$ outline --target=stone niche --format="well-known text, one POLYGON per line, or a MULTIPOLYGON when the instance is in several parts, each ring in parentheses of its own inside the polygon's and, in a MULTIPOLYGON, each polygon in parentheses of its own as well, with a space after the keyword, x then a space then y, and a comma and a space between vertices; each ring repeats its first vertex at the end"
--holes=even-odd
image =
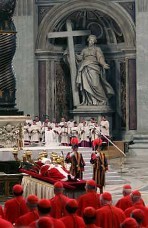
POLYGON ((0 147, 3 148, 10 148, 15 147, 19 148, 23 147, 23 129, 26 118, 26 116, 0 116, 0 147))

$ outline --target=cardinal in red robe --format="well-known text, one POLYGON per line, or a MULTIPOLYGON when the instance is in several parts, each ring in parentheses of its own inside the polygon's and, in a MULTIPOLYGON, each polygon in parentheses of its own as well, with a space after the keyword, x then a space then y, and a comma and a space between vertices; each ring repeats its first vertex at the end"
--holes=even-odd
POLYGON ((70 199, 63 194, 64 187, 63 189, 63 184, 59 181, 54 184, 54 192, 55 196, 51 199, 50 198, 51 204, 51 213, 50 213, 52 217, 56 218, 60 218, 66 216, 64 215, 68 215, 67 214, 65 207, 67 203, 69 200, 70 199))
POLYGON ((27 205, 26 206, 26 201, 24 197, 22 196, 23 192, 23 187, 21 185, 17 184, 13 186, 13 190, 14 198, 10 199, 5 202, 4 209, 4 215, 5 219, 9 221, 13 224, 15 224, 16 220, 22 215, 23 215, 29 211, 27 205))
POLYGON ((66 209, 68 213, 68 215, 60 219, 63 223, 64 223, 65 227, 76 228, 74 227, 85 228, 85 224, 83 218, 78 216, 76 213, 78 206, 78 204, 76 200, 74 199, 70 199, 66 205, 66 209))
POLYGON ((19 227, 26 227, 31 223, 39 218, 39 215, 37 210, 38 198, 36 195, 29 195, 26 200, 26 203, 29 209, 29 212, 19 217, 16 222, 16 226, 19 227))
POLYGON ((138 190, 134 190, 131 194, 132 195, 130 195, 133 206, 132 206, 128 208, 124 211, 126 217, 130 217, 133 210, 136 209, 141 209, 144 213, 144 218, 142 224, 143 226, 147 227, 148 225, 148 207, 144 206, 141 202, 141 194, 138 190))
POLYGON ((105 193, 101 194, 100 199, 102 207, 96 211, 96 220, 95 224, 103 228, 107 228, 111 227, 115 228, 119 228, 121 223, 124 221, 125 217, 124 213, 121 209, 116 207, 112 205, 112 197, 110 193, 108 192, 103 192, 105 193))
POLYGON ((95 181, 93 180, 88 180, 86 183, 85 190, 86 188, 86 193, 82 195, 79 196, 77 200, 78 202, 78 207, 77 214, 81 216, 83 215, 83 212, 85 208, 89 206, 94 208, 97 209, 101 207, 100 202, 100 194, 97 193, 97 185, 95 181))

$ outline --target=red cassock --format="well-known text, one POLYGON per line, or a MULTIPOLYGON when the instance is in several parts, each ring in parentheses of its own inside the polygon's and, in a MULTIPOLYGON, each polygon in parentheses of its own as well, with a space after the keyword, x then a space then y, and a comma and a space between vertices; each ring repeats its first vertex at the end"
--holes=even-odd
POLYGON ((86 228, 101 228, 99 227, 94 224, 88 224, 87 223, 86 228))
POLYGON ((130 195, 126 196, 124 196, 120 199, 118 200, 115 206, 123 210, 124 211, 128 208, 132 206, 132 203, 130 195))
POLYGON ((69 199, 69 198, 64 195, 64 194, 61 193, 56 195, 51 199, 50 198, 51 206, 51 213, 50 213, 52 217, 56 218, 60 218, 66 215, 67 215, 67 213, 65 207, 69 199))
POLYGON ((0 204, 0 217, 3 218, 4 218, 4 212, 2 206, 0 204))
POLYGON ((97 210, 96 215, 96 220, 95 224, 98 226, 102 227, 103 228, 119 228, 121 223, 123 222, 125 218, 125 214, 124 213, 121 209, 111 205, 106 205, 101 208, 97 210))
MULTIPOLYGON (((118 200, 115 206, 122 209, 124 211, 128 208, 132 206, 133 205, 131 199, 130 195, 126 195, 128 196, 123 196, 122 198, 118 200)), ((142 198, 140 201, 140 202, 142 205, 146 205, 145 204, 143 200, 142 198)))
POLYGON ((4 207, 4 215, 5 219, 11 222, 12 224, 15 223, 18 218, 22 215, 23 215, 29 211, 28 207, 27 207, 25 198, 22 197, 24 196, 19 196, 17 197, 13 197, 15 198, 6 201, 4 207))
POLYGON ((90 206, 95 208, 96 209, 100 208, 101 207, 100 202, 100 194, 97 193, 93 191, 89 191, 91 192, 88 192, 82 195, 77 199, 78 203, 78 207, 77 214, 81 216, 83 215, 83 212, 86 207, 90 206))
MULTIPOLYGON (((52 219, 53 225, 54 228, 65 228, 65 226, 63 222, 61 221, 59 220, 61 219, 56 219, 49 216, 43 216, 46 217, 50 217, 52 219)), ((36 224, 37 220, 33 222, 29 225, 29 228, 35 228, 38 226, 36 224)))
POLYGON ((142 224, 142 225, 147 227, 148 225, 148 207, 145 207, 145 206, 140 203, 142 202, 138 202, 136 203, 131 207, 127 208, 124 212, 126 217, 130 217, 131 212, 135 209, 141 209, 144 213, 144 220, 142 224))
POLYGON ((36 221, 39 217, 38 211, 36 210, 32 210, 34 211, 31 211, 22 216, 19 217, 16 222, 16 226, 20 227, 24 227, 27 226, 34 221, 36 221))
POLYGON ((81 228, 85 228, 86 227, 84 222, 83 218, 80 217, 75 214, 71 214, 73 215, 68 215, 60 219, 65 225, 66 228, 68 227, 73 228, 77 227, 81 228))
POLYGON ((0 227, 3 228, 13 228, 13 225, 9 222, 1 218, 0 219, 0 227))

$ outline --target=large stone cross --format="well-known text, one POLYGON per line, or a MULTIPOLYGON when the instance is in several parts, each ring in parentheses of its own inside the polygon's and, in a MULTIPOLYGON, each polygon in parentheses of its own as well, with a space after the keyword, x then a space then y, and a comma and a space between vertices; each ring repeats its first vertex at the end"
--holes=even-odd
POLYGON ((71 21, 69 20, 66 21, 67 31, 55 32, 48 33, 48 38, 63 38, 67 37, 68 41, 69 60, 70 67, 71 79, 73 95, 73 102, 74 106, 76 106, 80 103, 79 98, 78 90, 76 84, 76 76, 77 72, 76 65, 75 57, 74 44, 73 37, 78 36, 83 36, 90 35, 91 31, 89 30, 78 30, 72 31, 72 28, 71 21))

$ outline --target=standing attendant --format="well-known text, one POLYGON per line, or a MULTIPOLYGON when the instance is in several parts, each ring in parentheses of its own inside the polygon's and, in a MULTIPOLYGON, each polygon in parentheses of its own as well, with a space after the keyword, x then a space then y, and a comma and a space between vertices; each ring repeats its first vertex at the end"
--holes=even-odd
POLYGON ((80 123, 79 127, 80 137, 80 146, 83 147, 90 147, 90 133, 88 125, 87 127, 87 122, 85 120, 81 123, 80 123))
POLYGON ((100 193, 104 192, 103 191, 103 187, 105 186, 105 173, 108 169, 108 164, 107 159, 104 153, 101 152, 101 148, 100 148, 102 144, 102 140, 100 138, 93 140, 93 145, 95 152, 94 151, 91 155, 91 158, 90 163, 93 164, 93 180, 95 180, 97 184, 100 189, 100 193))
POLYGON ((72 148, 72 152, 71 153, 69 152, 66 157, 65 162, 67 163, 71 163, 70 172, 76 179, 78 178, 83 179, 83 174, 85 163, 82 155, 79 151, 78 153, 78 146, 79 142, 78 138, 72 138, 71 141, 72 148))
POLYGON ((50 125, 46 131, 45 129, 45 144, 46 146, 55 145, 56 143, 56 135, 54 131, 50 125))
POLYGON ((109 132, 109 122, 104 115, 103 115, 101 119, 100 126, 100 130, 101 138, 103 142, 103 147, 107 146, 108 144, 108 139, 110 135, 109 132))
POLYGON ((39 143, 40 141, 41 127, 38 123, 37 125, 37 123, 34 119, 33 122, 33 123, 29 130, 30 135, 31 137, 30 141, 32 142, 30 143, 39 143))
POLYGON ((69 144, 69 130, 66 122, 64 125, 61 125, 63 123, 60 123, 61 129, 60 130, 60 137, 61 145, 64 146, 68 146, 69 144))

